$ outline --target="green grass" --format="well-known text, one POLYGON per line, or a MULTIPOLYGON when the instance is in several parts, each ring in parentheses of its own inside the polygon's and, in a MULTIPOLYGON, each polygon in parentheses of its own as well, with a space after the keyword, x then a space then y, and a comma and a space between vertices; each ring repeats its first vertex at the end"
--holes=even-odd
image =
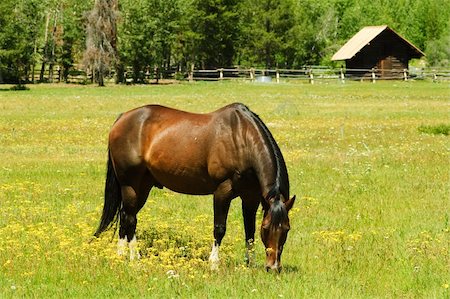
POLYGON ((438 126, 449 122, 449 85, 424 82, 393 82, 330 84, 260 84, 224 82, 150 86, 112 86, 104 88, 89 86, 37 85, 26 91, 0 90, 0 297, 65 297, 244 298, 366 298, 371 297, 450 298, 450 258, 449 137, 441 134, 424 134, 418 131, 419 126, 438 126), (261 116, 273 133, 285 157, 291 181, 291 194, 297 194, 298 199, 291 213, 291 229, 283 255, 284 270, 279 276, 263 271, 264 249, 258 237, 256 250, 257 264, 253 269, 244 267, 244 236, 239 198, 234 201, 230 210, 227 233, 221 251, 221 268, 217 273, 209 270, 207 259, 212 241, 212 197, 196 197, 176 194, 166 190, 153 190, 145 207, 139 214, 138 232, 139 244, 143 257, 140 261, 130 262, 117 257, 115 253, 116 241, 110 242, 113 232, 106 233, 100 240, 88 244, 100 217, 105 174, 107 134, 118 114, 140 105, 157 103, 196 112, 210 111, 232 102, 243 102, 261 116))

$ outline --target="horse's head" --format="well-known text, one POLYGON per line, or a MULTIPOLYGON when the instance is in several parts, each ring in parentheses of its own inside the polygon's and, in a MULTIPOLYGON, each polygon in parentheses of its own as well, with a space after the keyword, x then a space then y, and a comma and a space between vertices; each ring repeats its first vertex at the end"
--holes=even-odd
POLYGON ((266 256, 266 264, 265 266, 267 271, 274 270, 278 272, 281 271, 281 256, 287 237, 287 235, 290 229, 290 225, 288 215, 289 210, 291 209, 295 201, 295 195, 293 197, 284 202, 279 199, 271 199, 269 201, 264 209, 264 217, 261 226, 261 239, 265 246, 266 256))

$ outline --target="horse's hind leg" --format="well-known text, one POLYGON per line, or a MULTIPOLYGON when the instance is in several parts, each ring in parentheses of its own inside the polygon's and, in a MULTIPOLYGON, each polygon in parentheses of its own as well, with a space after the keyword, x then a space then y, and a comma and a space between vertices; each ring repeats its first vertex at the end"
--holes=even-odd
POLYGON ((120 226, 119 231, 118 254, 123 256, 125 247, 128 241, 130 253, 130 260, 140 257, 137 246, 136 235, 135 236, 137 221, 137 214, 144 204, 153 185, 150 175, 144 175, 137 183, 126 185, 122 185, 121 189, 122 195, 122 207, 120 211, 120 226))

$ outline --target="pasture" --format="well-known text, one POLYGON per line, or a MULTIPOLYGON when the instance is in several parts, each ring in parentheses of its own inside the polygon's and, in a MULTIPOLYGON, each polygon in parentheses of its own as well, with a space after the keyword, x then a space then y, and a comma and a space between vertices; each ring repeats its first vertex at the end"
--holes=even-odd
POLYGON ((370 297, 450 298, 450 220, 449 137, 441 134, 427 134, 417 130, 421 126, 449 125, 450 85, 425 82, 393 82, 330 84, 261 84, 230 82, 199 83, 191 84, 95 87, 89 86, 45 85, 31 86, 29 91, 0 91, 0 297, 52 297, 255 298, 366 298, 370 297), (211 272, 207 261, 213 238, 212 197, 198 197, 176 194, 167 190, 153 189, 145 207, 138 215, 137 235, 142 258, 131 262, 116 255, 116 236, 110 231, 88 244, 98 224, 102 206, 109 129, 119 113, 144 104, 157 103, 194 112, 209 112, 232 102, 243 102, 259 115, 272 132, 284 155, 290 176, 292 195, 297 194, 297 201, 290 213, 291 227, 283 255, 284 270, 279 275, 264 272, 264 248, 259 238, 260 212, 257 218, 256 267, 247 268, 244 263, 244 232, 239 198, 232 201, 227 230, 221 249, 221 266, 219 272, 211 272))

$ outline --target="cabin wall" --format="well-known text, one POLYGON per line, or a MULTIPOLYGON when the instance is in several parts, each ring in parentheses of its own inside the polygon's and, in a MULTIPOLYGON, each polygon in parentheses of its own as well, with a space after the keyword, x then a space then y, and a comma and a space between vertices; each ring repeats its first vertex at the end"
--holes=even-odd
MULTIPOLYGON (((352 58, 346 61, 346 69, 370 69, 375 68, 379 70, 376 73, 378 77, 398 77, 404 70, 408 68, 408 62, 411 56, 409 44, 407 44, 390 30, 386 30, 379 35, 374 39, 352 58)), ((361 76, 371 76, 371 72, 355 71, 347 71, 350 74, 361 76)))

